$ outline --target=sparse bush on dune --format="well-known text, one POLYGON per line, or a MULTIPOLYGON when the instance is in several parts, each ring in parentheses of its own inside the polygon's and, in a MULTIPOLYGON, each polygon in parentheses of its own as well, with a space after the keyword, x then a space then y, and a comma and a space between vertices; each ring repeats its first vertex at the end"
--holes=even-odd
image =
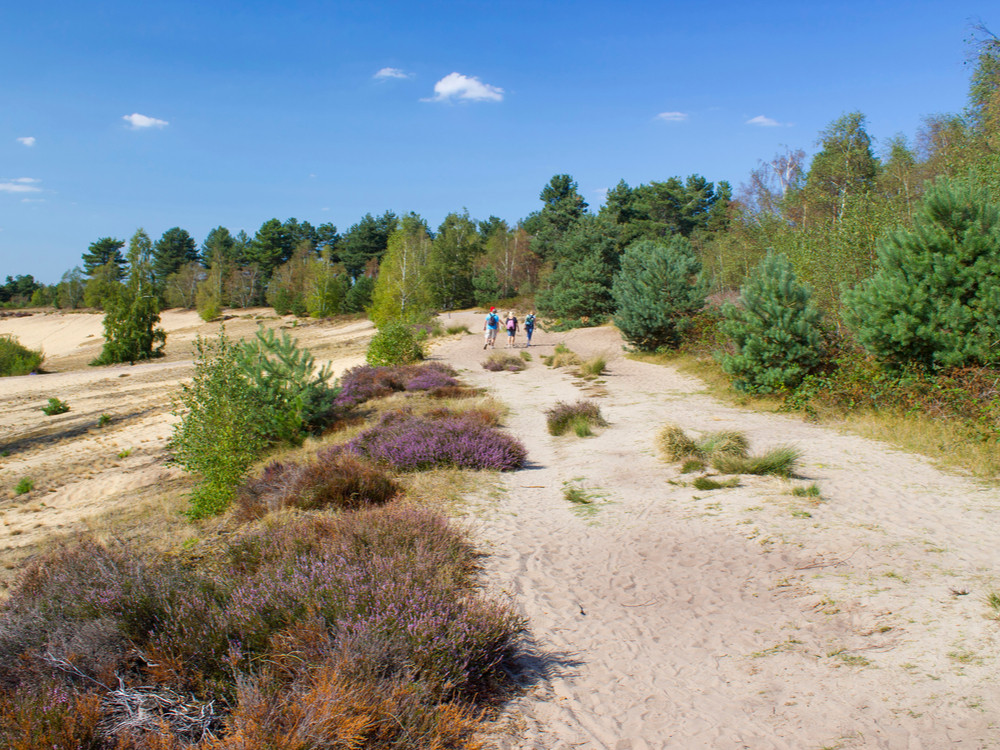
POLYGON ((32 350, 20 344, 17 338, 8 334, 1 334, 0 339, 0 377, 26 375, 37 371, 45 357, 41 351, 32 350))
POLYGON ((236 503, 240 517, 247 519, 259 518, 267 513, 287 508, 306 510, 329 508, 347 510, 386 503, 401 492, 399 486, 381 470, 352 455, 345 454, 303 464, 273 462, 265 468, 261 477, 247 482, 236 493, 236 503))
POLYGON ((607 422, 601 414, 599 406, 593 401, 587 400, 581 400, 573 404, 560 402, 546 411, 547 425, 549 433, 557 437, 572 429, 578 433, 590 434, 589 430, 580 430, 578 426, 606 426, 607 422))
POLYGON ((469 416, 459 413, 440 415, 435 418, 419 416, 407 411, 395 411, 384 414, 378 423, 345 444, 328 449, 324 455, 334 455, 344 452, 354 453, 402 471, 423 470, 438 467, 449 467, 506 471, 521 468, 527 455, 524 446, 514 438, 469 416))
POLYGON ((486 599, 476 589, 474 550, 466 537, 438 515, 412 508, 387 506, 378 509, 271 524, 239 535, 198 567, 141 555, 128 547, 109 548, 87 540, 36 561, 0 609, 0 746, 30 750, 55 747, 180 748, 266 747, 472 748, 476 700, 504 678, 501 665, 510 658, 524 623, 507 605, 486 599), (120 711, 126 699, 145 702, 147 714, 126 723, 120 711), (192 725, 191 713, 199 711, 203 721, 192 725), (200 742, 191 727, 208 732, 200 742))
POLYGON ((526 361, 522 358, 512 353, 502 351, 498 352, 494 351, 482 363, 482 367, 487 370, 493 372, 505 371, 514 372, 518 372, 524 370, 527 365, 526 361))

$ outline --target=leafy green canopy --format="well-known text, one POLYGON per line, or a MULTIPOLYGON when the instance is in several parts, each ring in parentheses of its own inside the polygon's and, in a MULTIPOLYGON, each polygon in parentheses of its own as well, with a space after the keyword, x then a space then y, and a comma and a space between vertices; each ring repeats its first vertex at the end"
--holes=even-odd
POLYGON ((675 236, 667 243, 645 240, 638 241, 628 247, 622 257, 620 270, 614 278, 612 293, 616 305, 615 322, 627 342, 636 349, 643 351, 653 351, 662 347, 676 346, 690 316, 705 305, 706 283, 699 277, 701 266, 689 241, 682 236, 675 236))
POLYGON ((820 323, 822 314, 811 301, 811 289, 797 280, 790 263, 784 255, 769 253, 755 269, 741 289, 740 306, 728 304, 723 307, 722 332, 730 337, 735 347, 735 354, 721 354, 719 358, 723 369, 734 378, 734 386, 741 390, 768 393, 796 387, 809 372, 821 362, 823 345, 820 323))
POLYGON ((1000 322, 1000 207, 989 202, 986 192, 962 184, 940 180, 929 189, 911 229, 901 229, 887 235, 878 245, 879 268, 873 277, 844 294, 845 318, 864 347, 880 359, 895 366, 914 364, 931 370, 971 364, 987 365, 998 363, 997 333, 1000 322))

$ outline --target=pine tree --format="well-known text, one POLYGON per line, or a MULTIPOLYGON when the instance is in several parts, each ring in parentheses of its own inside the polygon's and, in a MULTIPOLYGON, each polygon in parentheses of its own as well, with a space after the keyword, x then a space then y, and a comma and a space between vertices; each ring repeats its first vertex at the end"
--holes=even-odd
POLYGON ((912 229, 901 229, 887 235, 878 245, 879 268, 875 275, 844 295, 845 318, 864 347, 884 361, 897 366, 915 364, 931 370, 971 364, 988 365, 998 363, 997 332, 1000 327, 1000 207, 989 202, 986 192, 963 184, 940 180, 927 192, 912 229))
POLYGON ((811 289, 797 280, 788 259, 783 255, 770 252, 755 269, 741 289, 740 306, 728 304, 723 307, 724 321, 720 330, 732 339, 736 350, 735 354, 721 354, 719 358, 723 369, 734 378, 736 389, 766 393, 795 388, 809 372, 821 362, 823 345, 820 323, 822 314, 811 301, 811 289))
POLYGON ((621 259, 621 269, 614 279, 612 292, 616 306, 615 323, 629 344, 640 351, 654 351, 660 348, 677 346, 690 316, 704 306, 706 285, 699 277, 701 266, 688 240, 676 235, 667 244, 650 240, 641 240, 627 247, 621 259))

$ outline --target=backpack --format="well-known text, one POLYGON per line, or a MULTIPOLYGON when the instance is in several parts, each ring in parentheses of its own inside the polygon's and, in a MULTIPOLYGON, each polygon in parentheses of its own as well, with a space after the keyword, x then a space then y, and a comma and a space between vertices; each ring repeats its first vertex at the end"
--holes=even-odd
POLYGON ((515 318, 511 318, 507 320, 506 327, 508 331, 512 331, 516 329, 517 322, 515 318))
POLYGON ((498 326, 499 321, 498 316, 494 313, 488 314, 487 322, 489 327, 493 328, 498 326))
POLYGON ((535 316, 530 314, 524 319, 524 324, 526 328, 533 328, 535 323, 535 316))

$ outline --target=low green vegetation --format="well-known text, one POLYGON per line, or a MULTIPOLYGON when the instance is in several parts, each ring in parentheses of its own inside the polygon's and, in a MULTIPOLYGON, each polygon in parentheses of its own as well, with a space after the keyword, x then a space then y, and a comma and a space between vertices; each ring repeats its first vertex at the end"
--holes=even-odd
POLYGON ((46 416, 52 416, 68 412, 70 409, 69 405, 65 402, 56 397, 50 397, 46 405, 40 408, 46 416))
POLYGON ((553 355, 542 356, 542 360, 546 365, 555 369, 570 366, 580 365, 581 361, 580 357, 563 343, 561 342, 555 345, 553 355))
POLYGON ((30 492, 34 489, 35 484, 33 479, 29 477, 22 477, 15 486, 14 490, 17 495, 21 495, 30 492))
POLYGON ((607 365, 606 357, 599 355, 581 363, 578 372, 579 377, 588 380, 592 380, 599 377, 605 372, 607 365))
POLYGON ((20 344, 17 338, 8 334, 0 334, 0 377, 26 375, 38 371, 44 357, 41 351, 32 350, 20 344))
POLYGON ((425 356, 420 337, 412 325, 398 320, 389 320, 380 325, 375 335, 370 342, 366 354, 366 362, 371 365, 378 366, 387 366, 408 364, 422 360, 425 356))
POLYGON ((707 463, 722 474, 742 474, 791 476, 802 452, 792 446, 778 446, 759 454, 749 454, 749 442, 744 434, 734 431, 721 431, 708 433, 699 440, 695 440, 677 426, 668 424, 661 431, 658 437, 658 447, 664 458, 672 462, 682 462, 683 473, 699 470, 707 463))
POLYGON ((580 438, 592 435, 591 427, 602 427, 608 424, 601 414, 599 406, 592 400, 583 399, 571 404, 560 402, 545 412, 548 431, 551 435, 560 436, 571 430, 580 438))

